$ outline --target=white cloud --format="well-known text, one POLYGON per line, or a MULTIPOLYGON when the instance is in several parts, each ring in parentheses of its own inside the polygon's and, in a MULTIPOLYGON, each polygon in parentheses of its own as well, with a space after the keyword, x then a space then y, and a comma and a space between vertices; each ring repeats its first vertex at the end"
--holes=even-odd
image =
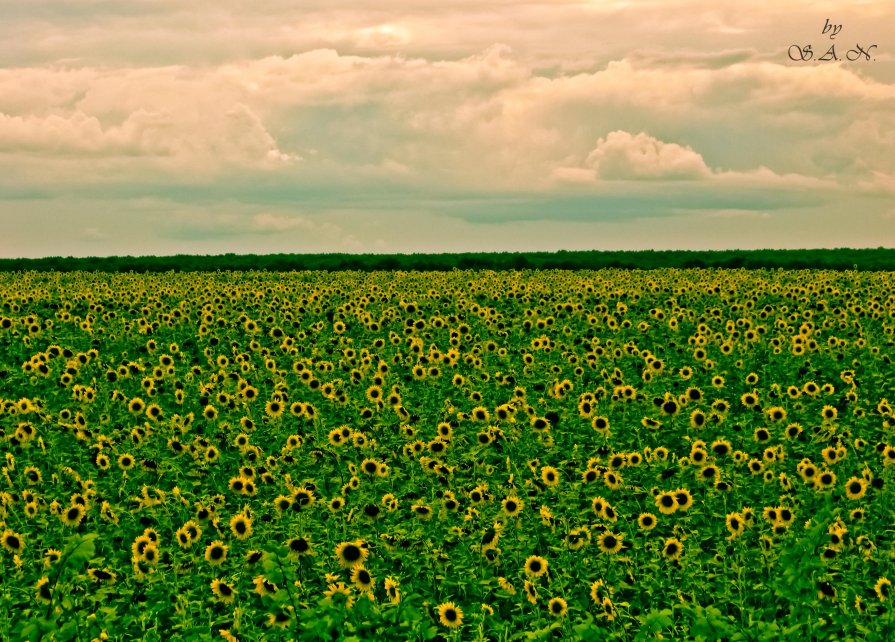
POLYGON ((643 132, 633 135, 626 131, 612 131, 605 137, 598 140, 595 148, 588 154, 585 163, 594 170, 600 179, 697 179, 709 176, 710 171, 701 156, 691 148, 672 143, 665 143, 643 132))
POLYGON ((730 209, 721 209, 712 211, 705 213, 705 217, 709 218, 730 219, 768 219, 772 217, 768 211, 759 210, 737 209, 732 208, 730 209))

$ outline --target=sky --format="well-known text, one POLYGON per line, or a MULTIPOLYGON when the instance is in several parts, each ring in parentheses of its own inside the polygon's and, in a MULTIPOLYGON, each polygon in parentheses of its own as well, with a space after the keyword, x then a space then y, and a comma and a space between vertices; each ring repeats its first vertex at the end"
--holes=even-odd
POLYGON ((891 0, 838 2, 790 0, 642 0, 638 1, 388 0, 346 2, 342 0, 27 0, 0 0, 0 257, 145 255, 301 252, 415 252, 866 247, 895 247, 895 5, 891 0))

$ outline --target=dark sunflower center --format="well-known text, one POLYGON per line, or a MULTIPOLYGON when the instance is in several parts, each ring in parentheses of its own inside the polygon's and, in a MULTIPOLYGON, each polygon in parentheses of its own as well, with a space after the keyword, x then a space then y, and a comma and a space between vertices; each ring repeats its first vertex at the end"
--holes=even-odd
POLYGON ((301 553, 305 552, 309 549, 309 545, 307 541, 303 538, 299 538, 291 542, 290 547, 293 551, 301 553))

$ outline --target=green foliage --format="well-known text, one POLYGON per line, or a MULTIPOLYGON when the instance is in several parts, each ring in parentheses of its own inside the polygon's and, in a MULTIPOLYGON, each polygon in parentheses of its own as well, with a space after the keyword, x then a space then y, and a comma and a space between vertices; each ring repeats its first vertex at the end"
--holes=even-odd
POLYGON ((651 271, 522 271, 90 274, 73 272, 0 273, 0 640, 56 640, 452 640, 887 640, 894 623, 892 498, 895 482, 895 390, 892 386, 895 304, 892 274, 869 271, 663 270, 651 271))
POLYGON ((518 252, 421 254, 282 254, 254 255, 248 254, 152 256, 142 257, 50 257, 35 259, 0 259, 0 271, 74 271, 129 272, 206 271, 261 271, 282 272, 316 270, 337 271, 380 271, 521 270, 656 269, 677 268, 723 269, 856 270, 895 270, 895 249, 881 247, 873 249, 724 250, 689 251, 683 250, 518 252))

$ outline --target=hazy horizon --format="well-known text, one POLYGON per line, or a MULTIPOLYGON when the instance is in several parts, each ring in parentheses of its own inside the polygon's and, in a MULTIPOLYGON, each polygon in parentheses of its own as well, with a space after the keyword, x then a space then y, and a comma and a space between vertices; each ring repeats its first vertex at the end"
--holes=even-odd
POLYGON ((415 253, 509 251, 891 247, 895 238, 895 109, 894 4, 880 1, 632 2, 454 2, 444 5, 398 0, 374 3, 265 1, 249 8, 233 0, 184 4, 169 0, 38 0, 25 4, 0 1, 0 257, 303 253, 415 253), (813 49, 809 62, 790 58, 807 44, 813 49), (832 45, 840 61, 820 61, 832 45))

